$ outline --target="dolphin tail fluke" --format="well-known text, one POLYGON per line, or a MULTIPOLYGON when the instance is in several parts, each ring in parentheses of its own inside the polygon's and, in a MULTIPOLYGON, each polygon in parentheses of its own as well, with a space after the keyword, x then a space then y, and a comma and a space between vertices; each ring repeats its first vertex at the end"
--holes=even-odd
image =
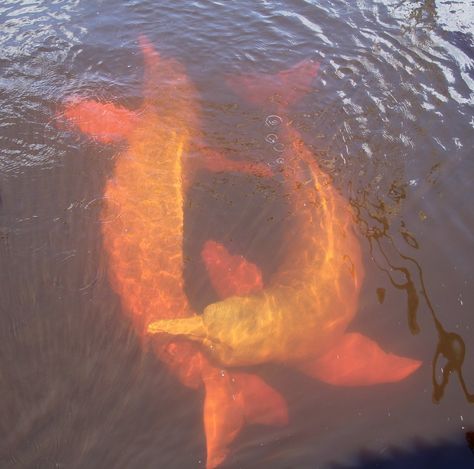
POLYGON ((245 98, 252 103, 259 106, 265 103, 272 102, 282 105, 288 105, 293 104, 310 91, 312 82, 317 75, 319 68, 319 62, 314 61, 306 59, 286 70, 281 71, 273 75, 255 74, 257 75, 246 75, 238 77, 228 77, 227 82, 234 91, 245 98))
POLYGON ((223 462, 229 452, 229 446, 239 433, 244 424, 244 417, 238 405, 232 397, 232 383, 228 374, 224 373, 219 373, 217 369, 213 375, 209 376, 204 379, 205 389, 204 414, 204 427, 206 436, 207 456, 207 460, 206 469, 213 469, 223 462))
POLYGON ((247 424, 284 425, 288 420, 286 403, 280 395, 257 376, 241 373, 230 373, 212 368, 207 376, 203 376, 205 387, 204 420, 207 448, 207 469, 213 469, 222 463, 229 453, 229 447, 246 423, 247 424))
POLYGON ((220 298, 225 298, 235 295, 247 295, 262 290, 263 286, 261 270, 257 266, 249 261, 242 255, 231 255, 225 246, 212 240, 208 240, 204 245, 201 254, 212 284, 216 292, 220 298))
POLYGON ((402 381, 420 367, 421 361, 395 355, 384 351, 372 340, 358 333, 346 333, 334 347, 312 363, 304 364, 301 368, 304 372, 327 383, 340 386, 361 386, 402 381))
POLYGON ((282 426, 288 424, 288 411, 286 402, 280 394, 266 383, 259 377, 255 375, 242 373, 233 373, 232 376, 236 384, 238 394, 238 398, 244 414, 246 421, 251 424, 282 426))
MULTIPOLYGON (((213 469, 223 462, 229 451, 229 446, 239 433, 245 424, 282 425, 288 423, 288 412, 286 403, 282 396, 257 376, 243 373, 230 373, 223 371, 216 373, 215 369, 208 368, 208 372, 202 374, 206 389, 204 413, 207 447, 207 469, 213 469)), ((205 244, 201 253, 212 283, 218 295, 222 298, 234 295, 243 295, 258 291, 263 288, 261 271, 256 265, 239 255, 231 255, 222 244, 209 240, 205 244)))
POLYGON ((104 143, 110 143, 115 141, 119 141, 126 138, 134 128, 138 118, 135 112, 111 103, 101 103, 93 100, 76 98, 72 98, 65 104, 64 111, 59 117, 64 118, 76 126, 84 133, 91 136, 104 143))

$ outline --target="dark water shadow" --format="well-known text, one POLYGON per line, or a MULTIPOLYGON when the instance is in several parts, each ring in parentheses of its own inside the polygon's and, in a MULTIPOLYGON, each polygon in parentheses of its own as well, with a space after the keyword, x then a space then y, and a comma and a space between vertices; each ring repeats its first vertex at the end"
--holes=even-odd
POLYGON ((331 469, 413 469, 418 468, 445 469, 449 468, 466 469, 474 467, 474 432, 467 432, 464 436, 464 440, 461 436, 454 441, 448 441, 436 443, 430 443, 421 439, 413 442, 409 448, 392 447, 388 449, 381 454, 361 451, 353 463, 343 464, 336 464, 330 465, 331 469))

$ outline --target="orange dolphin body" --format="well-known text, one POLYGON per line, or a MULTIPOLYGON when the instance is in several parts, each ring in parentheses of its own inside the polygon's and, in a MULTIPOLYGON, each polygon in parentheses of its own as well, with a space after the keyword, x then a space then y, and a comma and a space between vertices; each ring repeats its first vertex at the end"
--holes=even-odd
MULTIPOLYGON (((124 308, 132 317, 136 329, 143 340, 151 338, 146 333, 147 324, 159 319, 186 318, 195 317, 184 291, 183 268, 183 206, 186 156, 196 135, 198 115, 195 91, 180 64, 173 60, 161 57, 145 39, 141 39, 141 46, 145 59, 145 101, 140 111, 135 112, 109 104, 103 104, 88 100, 73 99, 66 105, 64 115, 86 133, 94 135, 101 142, 127 141, 127 148, 117 157, 113 174, 106 184, 104 198, 104 215, 107 222, 102 224, 103 242, 109 258, 109 274, 112 286, 119 295, 124 308)), ((228 447, 245 423, 284 424, 287 420, 286 405, 281 396, 258 377, 242 373, 229 373, 212 365, 195 343, 185 339, 152 341, 155 353, 184 384, 193 388, 205 387, 204 419, 207 447, 207 468, 214 468, 224 460, 228 452, 228 447)), ((243 259, 238 267, 223 246, 214 243, 206 246, 203 256, 209 264, 217 263, 228 272, 227 287, 216 289, 223 299, 228 294, 245 294, 260 289, 258 269, 243 259)), ((267 175, 269 170, 264 166, 232 161, 226 165, 226 160, 213 153, 204 153, 203 165, 212 170, 222 171, 228 169, 267 175)))
MULTIPOLYGON (((352 214, 348 203, 336 190, 315 162, 312 154, 302 142, 299 133, 289 125, 283 125, 280 134, 280 141, 285 144, 282 169, 286 194, 293 208, 293 213, 286 234, 286 255, 280 267, 264 290, 252 295, 231 297, 207 307, 202 315, 186 319, 159 320, 148 326, 149 333, 165 333, 187 337, 202 344, 208 355, 224 366, 243 366, 271 362, 287 364, 331 384, 349 386, 399 381, 412 373, 421 365, 419 361, 386 353, 374 341, 357 333, 346 333, 346 328, 357 312, 359 292, 363 276, 363 268, 360 245, 353 230, 352 214)), ((291 90, 286 100, 294 101, 309 85, 317 70, 317 65, 304 61, 291 70, 272 77, 269 85, 262 84, 261 76, 230 80, 235 85, 248 90, 251 101, 257 102, 288 86, 291 90)))

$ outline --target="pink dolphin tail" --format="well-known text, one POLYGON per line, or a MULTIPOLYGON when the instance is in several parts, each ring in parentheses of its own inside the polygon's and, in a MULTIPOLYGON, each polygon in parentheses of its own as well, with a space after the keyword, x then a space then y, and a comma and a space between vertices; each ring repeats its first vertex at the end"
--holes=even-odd
POLYGON ((208 374, 203 374, 206 392, 204 408, 204 419, 207 447, 207 469, 215 468, 226 458, 229 452, 229 446, 239 433, 245 424, 285 425, 288 421, 288 416, 286 404, 280 394, 258 377, 253 375, 240 373, 232 373, 210 369, 208 374))
POLYGON ((311 90, 311 84, 316 77, 319 69, 320 63, 306 59, 286 70, 281 71, 273 75, 256 74, 237 77, 229 77, 226 81, 235 92, 249 101, 256 105, 261 105, 273 101, 280 105, 290 105, 295 103, 311 90))
POLYGON ((400 381, 412 374, 421 366, 422 362, 383 351, 376 342, 358 333, 347 333, 327 352, 313 362, 308 362, 300 367, 302 371, 311 376, 333 385, 344 386, 361 386, 395 382, 400 381))

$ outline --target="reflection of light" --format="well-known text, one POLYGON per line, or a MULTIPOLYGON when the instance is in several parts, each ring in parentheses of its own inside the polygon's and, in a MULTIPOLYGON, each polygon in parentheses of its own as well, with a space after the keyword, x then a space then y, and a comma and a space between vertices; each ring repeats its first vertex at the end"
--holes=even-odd
POLYGON ((279 10, 274 13, 279 13, 286 17, 290 17, 298 19, 301 23, 313 32, 325 43, 329 45, 332 45, 331 41, 328 38, 323 32, 320 26, 311 21, 304 16, 295 12, 284 10, 279 10))
POLYGON ((436 10, 439 22, 446 31, 463 31, 474 35, 474 5, 472 2, 464 1, 458 2, 436 2, 436 10))
POLYGON ((2 116, 0 123, 3 131, 9 127, 2 137, 2 145, 5 150, 0 157, 0 166, 3 171, 15 171, 27 165, 32 166, 49 164, 60 157, 60 152, 54 143, 57 139, 57 132, 54 128, 50 107, 45 104, 56 100, 64 83, 60 81, 64 73, 64 64, 68 59, 69 65, 75 61, 71 49, 79 43, 87 30, 73 21, 78 15, 79 1, 31 2, 23 1, 5 1, 0 3, 0 15, 2 22, 2 28, 0 36, 0 59, 6 63, 0 81, 0 91, 4 97, 2 101, 2 116))
POLYGON ((4 19, 0 44, 3 54, 12 56, 27 55, 31 53, 40 46, 51 43, 51 39, 66 41, 67 44, 61 43, 61 50, 53 50, 48 46, 48 52, 64 52, 67 47, 79 43, 80 38, 87 32, 86 28, 79 26, 72 21, 73 16, 77 16, 78 1, 66 2, 40 2, 33 4, 23 1, 9 1, 2 2, 3 9, 2 14, 4 19))
MULTIPOLYGON (((412 20, 413 26, 420 27, 419 19, 415 13, 424 13, 429 20, 425 30, 430 39, 430 43, 426 44, 420 42, 415 44, 416 54, 421 58, 436 65, 442 72, 447 82, 451 84, 448 88, 450 98, 461 104, 474 103, 474 81, 469 73, 474 67, 474 61, 456 45, 450 42, 449 35, 453 33, 464 35, 467 41, 471 43, 471 48, 474 40, 474 3, 466 1, 460 1, 457 5, 451 2, 437 2, 431 6, 408 3, 400 3, 389 12, 405 26, 407 20, 412 20), (439 59, 446 53, 453 59, 458 67, 462 79, 472 93, 467 97, 454 87, 457 77, 453 74, 451 63, 448 67, 440 60, 431 60, 433 56, 439 59), (431 57, 425 56, 426 51, 431 57), (437 31, 442 30, 441 34, 437 31)), ((407 60, 409 55, 404 56, 407 60)))

